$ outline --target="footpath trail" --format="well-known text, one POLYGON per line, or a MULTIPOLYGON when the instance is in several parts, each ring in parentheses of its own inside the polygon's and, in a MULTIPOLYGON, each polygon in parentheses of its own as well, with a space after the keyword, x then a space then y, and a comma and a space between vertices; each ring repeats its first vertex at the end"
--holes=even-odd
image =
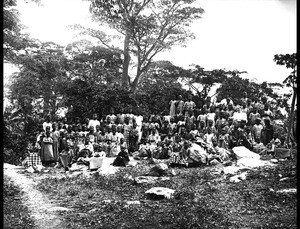
POLYGON ((20 166, 11 165, 11 164, 4 163, 3 172, 4 170, 4 175, 9 177, 13 182, 21 188, 24 193, 22 200, 24 204, 29 208, 32 217, 35 222, 37 229, 55 229, 59 228, 62 229, 66 228, 66 223, 62 216, 59 215, 59 211, 68 211, 69 209, 58 206, 51 202, 47 196, 39 191, 35 189, 36 182, 32 179, 28 178, 24 173, 24 167, 20 166))

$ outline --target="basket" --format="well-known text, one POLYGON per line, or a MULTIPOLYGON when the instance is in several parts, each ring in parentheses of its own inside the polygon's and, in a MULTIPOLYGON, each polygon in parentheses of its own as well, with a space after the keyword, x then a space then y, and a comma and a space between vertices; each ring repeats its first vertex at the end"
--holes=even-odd
POLYGON ((104 156, 100 156, 98 157, 92 157, 89 162, 89 169, 91 170, 95 170, 101 168, 103 164, 104 156))

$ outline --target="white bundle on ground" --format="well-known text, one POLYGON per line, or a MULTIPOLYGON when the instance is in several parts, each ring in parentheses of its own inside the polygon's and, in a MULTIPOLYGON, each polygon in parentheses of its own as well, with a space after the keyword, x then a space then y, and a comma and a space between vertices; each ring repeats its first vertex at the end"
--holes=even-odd
POLYGON ((245 147, 243 146, 237 146, 232 149, 234 154, 236 155, 237 160, 243 158, 251 158, 259 160, 260 159, 260 155, 251 151, 245 147))

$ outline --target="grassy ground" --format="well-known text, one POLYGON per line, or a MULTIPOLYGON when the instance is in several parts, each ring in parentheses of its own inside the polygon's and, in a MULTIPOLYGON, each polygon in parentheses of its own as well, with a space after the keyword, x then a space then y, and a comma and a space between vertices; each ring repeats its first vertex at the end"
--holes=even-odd
POLYGON ((27 207, 23 205, 22 201, 21 200, 21 195, 22 193, 20 189, 12 183, 12 182, 8 177, 4 176, 3 185, 3 224, 3 228, 8 229, 22 229, 24 228, 29 229, 34 228, 34 223, 32 219, 30 218, 30 214, 27 207))
POLYGON ((192 168, 185 168, 175 169, 177 175, 166 181, 161 181, 154 184, 136 184, 130 177, 142 175, 154 165, 149 165, 144 162, 132 168, 122 168, 116 175, 103 176, 95 174, 88 178, 81 176, 74 178, 48 178, 41 181, 37 188, 47 194, 58 204, 73 211, 62 212, 63 216, 67 219, 69 228, 293 228, 297 227, 296 213, 297 201, 296 194, 290 193, 276 193, 277 190, 288 188, 296 188, 296 159, 279 162, 277 167, 267 167, 254 171, 250 171, 246 180, 238 183, 231 183, 226 175, 219 173, 214 173, 212 167, 192 168), (147 189, 160 186, 177 190, 173 199, 151 200, 144 194, 147 189), (138 200, 140 204, 129 205, 125 203, 130 200, 138 200), (280 181, 281 177, 290 177, 286 180, 280 181))

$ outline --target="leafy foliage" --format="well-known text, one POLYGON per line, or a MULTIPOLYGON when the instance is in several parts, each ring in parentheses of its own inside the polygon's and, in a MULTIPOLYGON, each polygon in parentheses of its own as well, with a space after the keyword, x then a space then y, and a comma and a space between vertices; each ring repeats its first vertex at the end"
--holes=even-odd
MULTIPOLYGON (((292 126, 297 126, 297 120, 295 113, 295 105, 297 108, 297 102, 296 98, 297 94, 297 55, 298 54, 295 53, 291 54, 284 54, 286 55, 280 54, 281 55, 276 54, 274 57, 274 61, 279 65, 285 65, 286 68, 291 68, 292 70, 291 74, 282 82, 287 85, 285 86, 292 87, 293 89, 293 95, 290 113, 289 118, 288 130, 287 143, 289 144, 291 133, 292 129, 296 129, 296 134, 297 132, 297 128, 292 126)), ((291 140, 295 142, 293 137, 291 140)))
MULTIPOLYGON (((4 61, 14 63, 17 57, 21 51, 29 47, 35 47, 36 40, 31 38, 28 34, 21 32, 24 27, 20 22, 19 17, 19 11, 15 8, 17 4, 17 0, 4 0, 3 5, 3 53, 4 61)), ((33 0, 33 2, 39 2, 39 0, 33 0)))
MULTIPOLYGON (((159 1, 145 0, 115 1, 113 0, 109 1, 95 0, 91 2, 90 11, 92 13, 94 20, 101 24, 109 27, 117 31, 120 35, 124 37, 123 60, 122 85, 126 88, 129 83, 132 90, 136 91, 140 76, 148 70, 154 56, 158 53, 171 48, 173 45, 183 44, 188 40, 194 37, 192 33, 188 30, 188 26, 195 20, 200 18, 204 10, 199 7, 193 7, 191 6, 194 1, 159 1), (128 75, 128 71, 132 54, 136 59, 136 73, 131 81, 128 75)), ((80 29, 82 34, 87 34, 98 39, 104 45, 112 49, 116 48, 110 44, 112 40, 110 36, 101 31, 76 25, 75 28, 80 29)))

